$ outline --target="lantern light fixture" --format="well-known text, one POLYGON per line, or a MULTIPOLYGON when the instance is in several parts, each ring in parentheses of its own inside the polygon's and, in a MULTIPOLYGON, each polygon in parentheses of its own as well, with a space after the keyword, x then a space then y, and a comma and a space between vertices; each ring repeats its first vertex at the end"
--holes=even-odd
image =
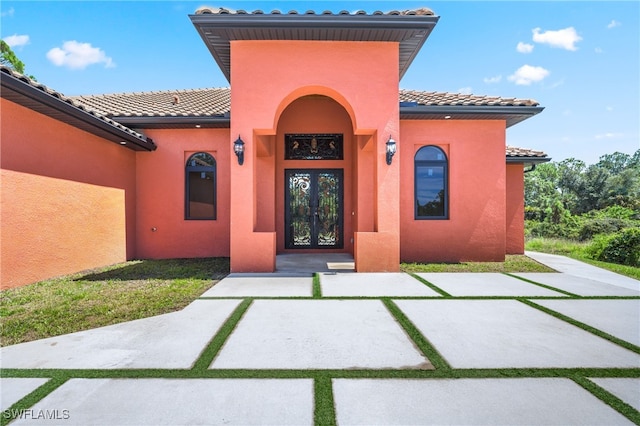
POLYGON ((396 152, 397 148, 396 141, 390 136, 386 144, 386 163, 391 166, 393 156, 396 152))
POLYGON ((233 146, 234 152, 236 155, 238 159, 238 165, 242 165, 244 161, 244 152, 245 146, 244 148, 245 143, 244 142, 239 135, 237 139, 234 142, 233 146))

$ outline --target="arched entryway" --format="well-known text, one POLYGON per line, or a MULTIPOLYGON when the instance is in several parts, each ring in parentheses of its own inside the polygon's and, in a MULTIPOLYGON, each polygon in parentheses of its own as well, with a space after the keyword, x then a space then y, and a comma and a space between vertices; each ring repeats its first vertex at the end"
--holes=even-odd
POLYGON ((277 253, 307 253, 311 252, 332 253, 353 253, 354 211, 354 194, 356 190, 354 183, 354 163, 356 156, 352 120, 344 107, 330 97, 322 95, 306 95, 296 99, 284 109, 278 120, 275 140, 276 212, 277 253))

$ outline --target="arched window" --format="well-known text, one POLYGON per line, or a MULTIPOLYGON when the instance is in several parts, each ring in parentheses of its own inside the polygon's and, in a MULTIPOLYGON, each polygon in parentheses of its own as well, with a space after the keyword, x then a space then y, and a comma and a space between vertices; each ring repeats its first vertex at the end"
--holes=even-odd
POLYGON ((448 161, 446 155, 443 150, 435 146, 424 146, 418 150, 414 158, 415 172, 415 219, 448 219, 448 161))
POLYGON ((207 153, 199 152, 189 157, 185 169, 185 180, 186 184, 185 203, 185 218, 190 219, 211 220, 216 219, 216 163, 214 157, 207 153))

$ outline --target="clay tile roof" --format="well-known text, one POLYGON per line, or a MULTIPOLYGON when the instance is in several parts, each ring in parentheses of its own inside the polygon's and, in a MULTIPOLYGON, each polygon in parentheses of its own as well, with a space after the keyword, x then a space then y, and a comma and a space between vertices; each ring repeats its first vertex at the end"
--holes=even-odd
POLYGON ((450 106, 461 105, 488 106, 539 106, 537 101, 530 99, 505 98, 493 96, 484 96, 468 94, 441 92, 406 90, 401 89, 399 93, 400 102, 414 102, 418 105, 446 105, 450 106))
POLYGON ((142 92, 81 96, 74 97, 73 99, 89 108, 102 114, 114 117, 147 117, 160 116, 183 117, 200 117, 223 116, 228 115, 230 110, 230 88, 210 88, 208 89, 198 89, 142 92))
MULTIPOLYGON (((99 114, 115 117, 136 117, 169 116, 181 117, 216 116, 228 116, 230 112, 230 88, 208 88, 204 89, 175 90, 78 96, 70 98, 73 102, 99 114)), ((538 101, 526 99, 507 98, 442 92, 407 90, 400 90, 399 95, 400 102, 409 102, 418 105, 461 106, 539 106, 538 101)))
MULTIPOLYGON (((217 7, 203 6, 196 10, 196 14, 224 14, 228 15, 239 14, 253 14, 262 15, 266 13, 261 10, 255 10, 251 12, 248 12, 244 10, 235 10, 222 7, 217 7)), ((373 12, 369 15, 423 15, 434 16, 434 12, 430 9, 426 8, 417 8, 419 9, 403 10, 404 11, 393 10, 388 12, 376 11, 373 12)), ((328 10, 317 12, 313 10, 308 10, 304 12, 300 12, 295 10, 291 10, 285 14, 294 15, 302 14, 311 15, 364 15, 368 15, 366 11, 362 10, 351 12, 345 10, 335 13, 328 10)), ((272 10, 269 14, 284 14, 281 10, 272 10)))
POLYGON ((439 19, 432 10, 425 8, 406 10, 394 10, 387 12, 376 11, 370 14, 363 10, 332 12, 327 10, 319 12, 313 10, 301 11, 290 10, 287 14, 277 9, 267 13, 261 10, 248 11, 206 6, 198 9, 190 18, 227 80, 231 82, 230 42, 240 40, 299 40, 395 42, 399 44, 399 76, 403 76, 413 60, 433 30, 439 19))
POLYGON ((541 151, 532 150, 532 149, 516 147, 512 146, 506 146, 506 153, 507 157, 517 157, 536 158, 534 157, 542 158, 546 158, 547 154, 541 151))

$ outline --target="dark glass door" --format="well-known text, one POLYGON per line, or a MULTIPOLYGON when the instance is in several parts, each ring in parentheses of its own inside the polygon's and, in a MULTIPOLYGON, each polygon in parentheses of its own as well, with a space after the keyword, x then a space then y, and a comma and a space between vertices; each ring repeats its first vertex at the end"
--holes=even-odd
POLYGON ((343 248, 343 243, 343 173, 342 169, 286 169, 285 177, 285 249, 302 249, 343 248))

